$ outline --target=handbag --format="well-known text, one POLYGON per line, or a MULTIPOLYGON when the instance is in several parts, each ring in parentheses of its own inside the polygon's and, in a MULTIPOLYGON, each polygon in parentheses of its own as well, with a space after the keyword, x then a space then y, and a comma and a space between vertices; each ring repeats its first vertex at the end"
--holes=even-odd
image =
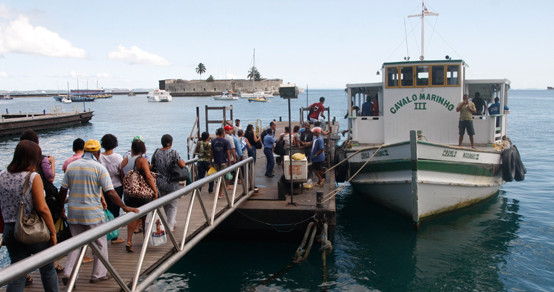
MULTIPOLYGON (((155 194, 155 190, 154 190, 149 186, 144 177, 139 170, 136 169, 137 163, 135 160, 135 165, 133 169, 128 172, 123 179, 123 184, 125 196, 132 198, 149 199, 153 198, 155 194)), ((152 173, 154 179, 156 178, 155 173, 152 173)))
MULTIPOLYGON (((159 218, 157 214, 153 222, 154 225, 153 228, 149 242, 149 246, 158 246, 163 245, 167 243, 167 239, 164 227, 159 218)), ((153 213, 149 213, 147 218, 146 220, 147 224, 150 224, 151 214, 153 213)))
POLYGON ((190 174, 188 169, 186 167, 182 168, 177 164, 179 163, 174 163, 173 167, 171 168, 170 177, 170 181, 173 182, 187 181, 188 184, 190 179, 190 174))
POLYGON ((21 197, 20 205, 19 210, 16 221, 14 234, 16 239, 20 242, 26 244, 33 244, 47 242, 50 238, 50 233, 44 220, 38 215, 34 209, 31 212, 28 216, 25 216, 24 205, 23 198, 28 189, 30 176, 30 171, 26 176, 21 197))
POLYGON ((72 235, 66 218, 65 217, 61 217, 54 223, 56 232, 57 240, 58 243, 62 242, 72 237, 72 235))
MULTIPOLYGON (((119 230, 118 228, 114 230, 107 234, 107 240, 110 241, 118 238, 119 236, 119 230)), ((110 221, 114 219, 114 215, 108 210, 106 209, 104 212, 106 222, 110 221)))

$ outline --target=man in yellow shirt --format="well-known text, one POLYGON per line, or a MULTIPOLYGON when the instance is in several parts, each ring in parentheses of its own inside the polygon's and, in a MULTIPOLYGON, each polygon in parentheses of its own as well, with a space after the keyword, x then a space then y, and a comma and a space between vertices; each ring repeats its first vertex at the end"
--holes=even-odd
POLYGON ((460 112, 459 125, 459 146, 463 145, 462 144, 463 138, 466 128, 469 137, 472 149, 474 147, 474 141, 473 137, 475 133, 473 125, 473 118, 472 114, 476 113, 476 108, 474 103, 469 100, 469 94, 464 94, 462 102, 456 107, 456 111, 460 112))

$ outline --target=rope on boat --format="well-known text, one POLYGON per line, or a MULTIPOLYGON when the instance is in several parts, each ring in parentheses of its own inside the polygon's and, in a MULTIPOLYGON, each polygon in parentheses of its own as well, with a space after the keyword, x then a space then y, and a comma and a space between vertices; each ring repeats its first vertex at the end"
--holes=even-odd
POLYGON ((293 231, 296 226, 304 223, 310 220, 311 220, 315 219, 317 214, 315 213, 311 216, 307 218, 300 221, 294 223, 278 224, 265 222, 252 217, 244 213, 237 209, 235 212, 239 213, 245 217, 251 220, 267 226, 272 228, 273 229, 278 232, 289 232, 293 231), (282 229, 286 227, 288 229, 282 229))
MULTIPOLYGON (((358 175, 361 171, 375 156, 384 145, 385 144, 381 145, 380 145, 367 161, 357 170, 355 174, 350 177, 346 182, 349 182, 358 175)), ((343 185, 336 189, 325 195, 321 203, 322 204, 328 201, 334 197, 344 188, 346 184, 343 184, 343 185)), ((349 158, 345 158, 345 160, 350 158, 352 157, 347 157, 349 158)))
POLYGON ((317 232, 317 227, 314 222, 310 222, 306 230, 305 234, 301 243, 297 249, 295 253, 295 255, 293 259, 293 263, 300 263, 304 261, 308 256, 312 245, 316 234, 317 232), (308 239, 308 237, 310 237, 309 241, 307 246, 306 247, 306 243, 308 239), (308 235, 310 235, 311 232, 311 236, 308 235))
MULTIPOLYGON (((373 146, 371 147, 367 147, 360 149, 355 152, 338 163, 326 170, 324 173, 325 174, 331 170, 332 170, 335 168, 348 160, 362 151, 373 149, 376 148, 373 146)), ((378 147, 380 148, 384 145, 382 145, 378 147)))

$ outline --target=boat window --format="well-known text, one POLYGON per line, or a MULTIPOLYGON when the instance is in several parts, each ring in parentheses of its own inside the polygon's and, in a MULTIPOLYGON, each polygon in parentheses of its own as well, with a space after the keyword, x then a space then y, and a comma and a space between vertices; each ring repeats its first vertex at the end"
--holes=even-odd
POLYGON ((427 66, 417 66, 416 69, 416 85, 419 86, 428 86, 429 84, 429 67, 427 66))
POLYGON ((409 66, 411 67, 402 67, 401 70, 401 74, 402 86, 405 87, 413 86, 413 67, 409 66))
POLYGON ((443 86, 444 84, 444 66, 440 65, 442 66, 432 66, 431 69, 432 84, 430 85, 437 86, 443 86))
POLYGON ((387 75, 387 87, 395 87, 399 85, 398 82, 398 69, 395 67, 390 67, 386 69, 387 75))
POLYGON ((447 67, 447 84, 450 85, 459 85, 459 66, 457 65, 450 65, 448 66, 447 67))

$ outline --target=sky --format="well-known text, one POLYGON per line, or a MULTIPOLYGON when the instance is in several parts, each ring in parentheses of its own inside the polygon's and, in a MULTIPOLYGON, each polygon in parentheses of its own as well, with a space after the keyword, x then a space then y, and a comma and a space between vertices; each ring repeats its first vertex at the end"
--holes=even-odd
MULTIPOLYGON (((375 74, 385 62, 400 61, 407 56, 416 61, 421 54, 421 18, 406 16, 421 13, 421 2, 417 0, 376 1, 372 0, 329 0, 187 1, 129 1, 9 0, 0 2, 0 91, 52 90, 72 88, 156 88, 161 79, 204 79, 211 75, 216 79, 243 79, 253 64, 253 52, 255 48, 255 64, 263 78, 279 78, 287 82, 314 89, 344 88, 347 83, 380 82, 382 77, 375 74), (194 70, 202 62, 207 70, 201 77, 194 70)), ((476 0, 453 1, 447 0, 428 0, 425 4, 429 10, 440 15, 425 17, 425 59, 463 59, 469 66, 466 72, 469 79, 493 79, 506 78, 512 81, 512 89, 543 89, 547 86, 554 86, 554 74, 550 70, 554 64, 554 39, 551 32, 554 22, 554 1, 476 0)))

